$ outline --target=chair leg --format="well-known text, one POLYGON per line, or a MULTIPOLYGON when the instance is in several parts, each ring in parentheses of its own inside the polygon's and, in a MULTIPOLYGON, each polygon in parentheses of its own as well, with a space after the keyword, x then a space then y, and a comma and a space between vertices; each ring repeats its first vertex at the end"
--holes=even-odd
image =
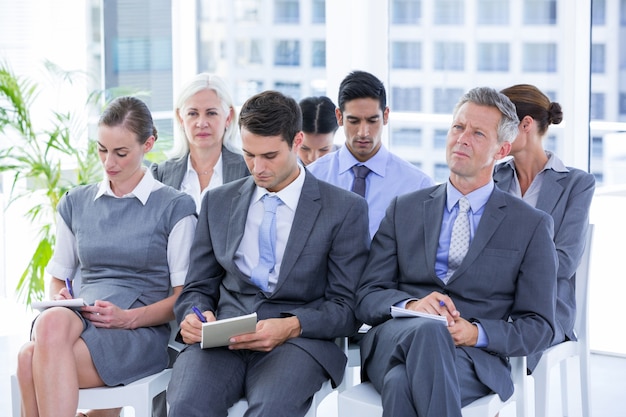
POLYGON ((533 375, 535 383, 534 385, 535 387, 534 391, 535 395, 535 416, 549 416, 549 407, 548 400, 550 397, 550 387, 549 378, 550 370, 545 366, 539 366, 533 371, 533 375), (538 387, 537 381, 547 381, 547 382, 545 387, 538 387))
POLYGON ((580 368, 580 375, 582 410, 582 417, 591 417, 591 409, 589 388, 590 386, 589 363, 589 353, 581 352, 579 364, 580 368))

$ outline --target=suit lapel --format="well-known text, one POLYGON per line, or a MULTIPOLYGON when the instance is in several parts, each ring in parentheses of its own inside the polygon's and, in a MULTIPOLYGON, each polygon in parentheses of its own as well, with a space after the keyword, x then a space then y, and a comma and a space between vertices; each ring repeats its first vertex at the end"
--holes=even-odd
MULTIPOLYGON (((424 201, 424 214, 422 220, 424 222, 423 226, 425 242, 425 246, 428 270, 433 272, 434 275, 437 251, 441 229, 441 221, 445 207, 446 195, 446 185, 444 184, 434 190, 430 195, 432 198, 424 201)), ((435 276, 440 283, 442 281, 435 276)))
POLYGON ((245 226, 250 203, 251 196, 255 189, 255 184, 253 178, 249 177, 241 186, 238 193, 234 195, 231 201, 228 227, 226 243, 227 252, 226 252, 229 259, 234 258, 235 253, 239 246, 244 233, 245 226))
POLYGON ((321 209, 320 193, 317 181, 307 170, 305 179, 294 217, 291 229, 281 264, 280 271, 276 288, 272 294, 276 294, 293 268, 303 249, 314 227, 321 209))
POLYGON ((537 203, 535 207, 547 213, 552 213, 564 191, 564 187, 561 185, 560 181, 567 177, 567 173, 557 172, 551 169, 544 171, 544 175, 543 181, 537 203))
POLYGON ((495 187, 492 194, 486 204, 483 214, 468 251, 460 266, 450 278, 448 284, 454 280, 460 275, 467 270, 468 266, 474 262, 483 250, 505 217, 505 213, 500 209, 505 206, 504 192, 495 187))

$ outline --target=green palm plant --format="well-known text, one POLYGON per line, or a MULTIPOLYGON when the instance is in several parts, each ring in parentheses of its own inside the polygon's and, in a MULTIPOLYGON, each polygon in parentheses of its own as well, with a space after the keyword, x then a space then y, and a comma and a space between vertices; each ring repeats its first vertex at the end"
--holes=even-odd
MULTIPOLYGON (((39 130, 34 126, 30 111, 37 97, 38 87, 33 81, 17 76, 6 64, 0 64, 0 148, 0 173, 7 172, 13 175, 9 196, 9 204, 27 196, 35 201, 25 215, 30 222, 39 225, 38 243, 27 266, 19 279, 16 290, 18 298, 29 306, 33 301, 43 299, 45 290, 44 269, 51 257, 55 242, 55 212, 59 200, 67 190, 78 185, 90 183, 100 180, 102 175, 95 141, 85 140, 86 125, 80 121, 86 120, 86 115, 58 112, 51 109, 50 126, 39 130), (16 186, 22 180, 26 180, 34 189, 23 190, 16 186), (67 166, 72 166, 73 170, 68 173, 67 166)), ((64 81, 68 81, 68 73, 64 73, 62 77, 64 81)), ((54 72, 59 73, 58 67, 54 72)))

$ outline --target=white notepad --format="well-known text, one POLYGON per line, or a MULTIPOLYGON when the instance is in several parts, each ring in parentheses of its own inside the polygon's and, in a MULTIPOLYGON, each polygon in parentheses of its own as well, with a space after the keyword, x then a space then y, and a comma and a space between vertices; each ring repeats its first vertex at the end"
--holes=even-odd
POLYGON ((71 299, 54 300, 36 301, 31 304, 32 308, 40 311, 44 311, 45 309, 53 307, 58 307, 79 308, 83 306, 88 306, 82 298, 75 298, 71 299))
POLYGON ((203 323, 202 328, 202 333, 201 348, 204 349, 214 347, 229 345, 230 338, 242 334, 255 332, 257 321, 257 313, 252 313, 247 315, 203 323))
POLYGON ((419 317, 431 319, 439 321, 446 326, 448 325, 446 317, 444 316, 432 314, 410 310, 393 306, 391 308, 391 313, 392 317, 396 318, 411 317, 419 317))

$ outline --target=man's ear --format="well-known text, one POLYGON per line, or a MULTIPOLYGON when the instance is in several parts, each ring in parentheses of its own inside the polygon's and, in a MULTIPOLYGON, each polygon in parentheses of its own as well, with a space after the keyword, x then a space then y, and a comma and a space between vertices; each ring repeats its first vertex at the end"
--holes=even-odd
POLYGON ((292 149, 296 150, 297 152, 302 145, 303 141, 303 133, 304 132, 300 131, 294 136, 294 139, 292 145, 292 149))
POLYGON ((390 110, 388 106, 384 108, 383 115, 383 125, 386 125, 388 123, 388 119, 390 110))
POLYGON ((512 146, 511 142, 506 141, 508 142, 503 142, 499 147, 498 151, 495 156, 495 160, 500 160, 507 156, 510 152, 512 146))
POLYGON ((338 125, 341 126, 343 126, 343 116, 341 110, 338 108, 336 108, 335 111, 335 113, 338 125))

